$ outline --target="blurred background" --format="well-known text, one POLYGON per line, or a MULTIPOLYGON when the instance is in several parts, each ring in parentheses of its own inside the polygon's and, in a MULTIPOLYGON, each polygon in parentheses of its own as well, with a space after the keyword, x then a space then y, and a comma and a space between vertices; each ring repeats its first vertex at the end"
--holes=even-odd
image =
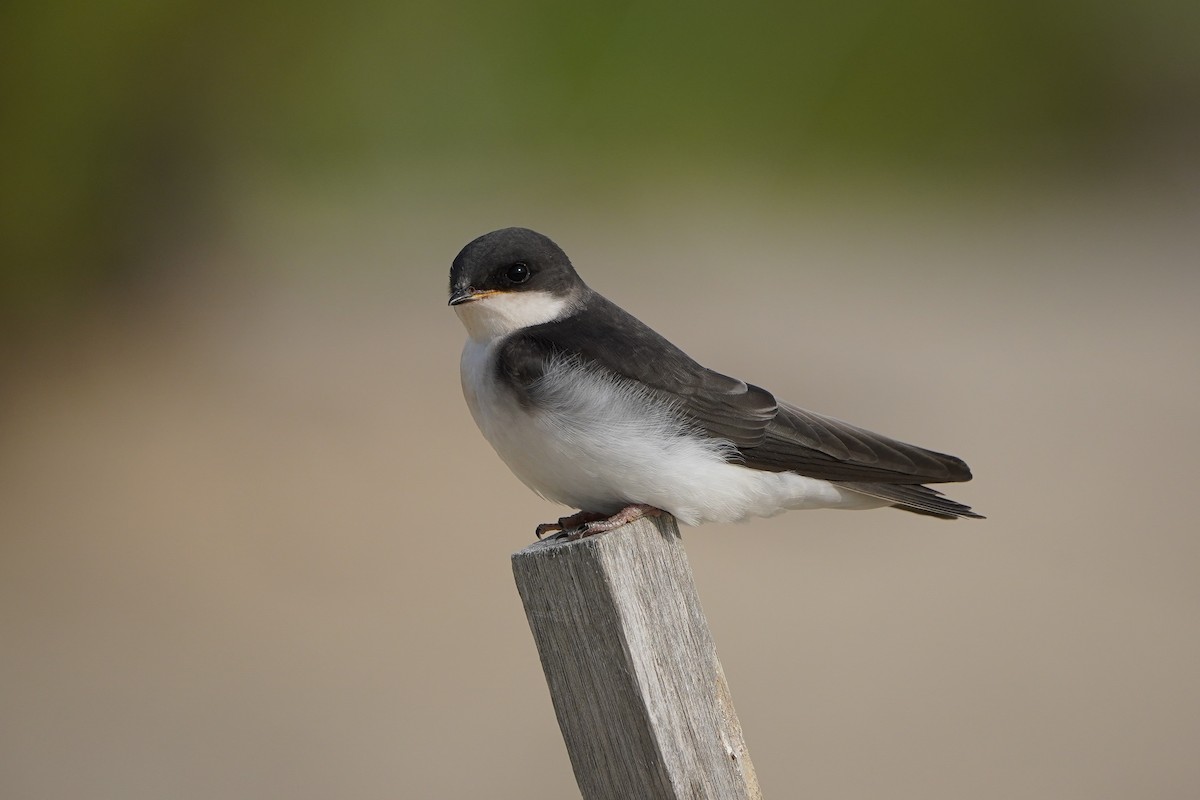
POLYGON ((1192 798, 1200 791, 1200 545, 1192 509, 1200 401, 1200 53, 1194 2, 1116 2, 692 4, 182 2, 10 3, 0 6, 0 796, 7 798, 559 798, 577 794, 507 560, 559 511, 520 486, 477 433, 460 396, 456 361, 465 334, 444 301, 448 263, 465 242, 495 227, 525 224, 557 239, 589 282, 712 367, 764 385, 793 402, 968 459, 977 479, 949 492, 990 518, 950 524, 897 512, 793 514, 744 525, 684 529, 685 543, 767 797, 1192 798))

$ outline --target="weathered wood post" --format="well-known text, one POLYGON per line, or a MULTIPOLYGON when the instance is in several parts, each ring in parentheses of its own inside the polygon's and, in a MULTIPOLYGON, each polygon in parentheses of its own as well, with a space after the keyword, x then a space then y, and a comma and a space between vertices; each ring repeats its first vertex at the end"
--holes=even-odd
POLYGON ((540 656, 559 723, 584 800, 699 800, 736 800, 761 798, 760 790, 674 519, 666 515, 637 521, 612 532, 574 541, 547 541, 534 543, 512 556, 515 578, 540 656))

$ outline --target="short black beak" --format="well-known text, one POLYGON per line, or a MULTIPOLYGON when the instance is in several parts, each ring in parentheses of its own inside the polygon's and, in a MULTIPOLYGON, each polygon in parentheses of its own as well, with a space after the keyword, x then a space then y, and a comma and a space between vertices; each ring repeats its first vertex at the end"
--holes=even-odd
POLYGON ((450 295, 448 305, 453 306, 468 302, 474 299, 476 293, 473 287, 461 287, 453 290, 450 295))

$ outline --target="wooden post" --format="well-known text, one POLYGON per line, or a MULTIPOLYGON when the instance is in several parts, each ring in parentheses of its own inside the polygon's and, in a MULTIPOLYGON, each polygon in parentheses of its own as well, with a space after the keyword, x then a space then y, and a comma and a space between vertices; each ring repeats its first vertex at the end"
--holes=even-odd
POLYGON ((614 531, 574 541, 537 542, 512 555, 515 578, 540 656, 559 723, 584 800, 761 799, 761 793, 674 519, 666 515, 636 521, 614 531))

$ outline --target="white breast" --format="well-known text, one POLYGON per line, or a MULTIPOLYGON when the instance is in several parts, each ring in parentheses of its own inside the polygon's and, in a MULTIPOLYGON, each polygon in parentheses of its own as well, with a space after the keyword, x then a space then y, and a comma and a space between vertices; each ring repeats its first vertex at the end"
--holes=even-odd
POLYGON ((461 374, 465 397, 479 429, 518 478, 543 497, 574 508, 610 514, 631 503, 644 503, 664 509, 686 524, 735 521, 751 516, 768 516, 790 508, 842 507, 869 508, 887 504, 824 482, 788 472, 774 473, 749 469, 727 460, 733 445, 687 428, 670 407, 628 381, 619 380, 597 369, 585 369, 566 359, 549 364, 537 394, 544 400, 537 409, 521 405, 516 396, 495 378, 495 355, 499 337, 490 341, 468 340, 462 355, 461 374))

